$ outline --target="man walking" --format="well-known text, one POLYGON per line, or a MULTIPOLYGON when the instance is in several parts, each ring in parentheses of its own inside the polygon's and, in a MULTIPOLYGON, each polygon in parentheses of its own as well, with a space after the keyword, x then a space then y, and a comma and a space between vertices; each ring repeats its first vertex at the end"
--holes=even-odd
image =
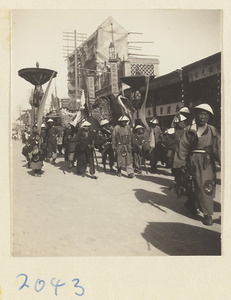
MULTIPOLYGON (((194 108, 195 114, 195 123, 186 127, 178 145, 174 158, 173 166, 176 170, 176 175, 180 174, 179 171, 186 173, 188 170, 193 168, 195 173, 193 181, 194 189, 188 193, 188 199, 184 206, 193 213, 197 213, 198 209, 204 214, 204 225, 213 225, 213 217, 214 205, 213 200, 215 196, 216 180, 216 171, 215 160, 219 163, 221 162, 221 142, 220 135, 216 129, 216 128, 208 124, 209 118, 214 114, 212 108, 207 104, 200 104, 194 108)), ((176 183, 177 181, 177 175, 176 177, 176 183)))
POLYGON ((112 135, 112 147, 114 151, 115 151, 117 156, 118 176, 121 177, 122 175, 121 173, 122 167, 125 167, 128 175, 128 178, 133 178, 134 176, 134 172, 132 164, 133 164, 132 155, 132 148, 131 143, 132 133, 131 128, 127 123, 129 122, 129 118, 126 116, 121 116, 118 120, 119 124, 115 126, 112 135))

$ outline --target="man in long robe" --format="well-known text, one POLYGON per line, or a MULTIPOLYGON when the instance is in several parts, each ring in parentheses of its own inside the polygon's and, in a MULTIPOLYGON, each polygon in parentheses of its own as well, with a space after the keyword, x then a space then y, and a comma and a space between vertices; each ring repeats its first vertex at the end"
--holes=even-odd
POLYGON ((87 166, 89 163, 89 167, 90 177, 92 179, 98 179, 95 175, 94 158, 93 154, 94 150, 94 142, 92 139, 92 134, 90 130, 91 123, 87 121, 84 121, 81 125, 76 135, 76 140, 75 138, 76 146, 77 168, 77 175, 81 175, 83 177, 87 176, 86 175, 87 166))
POLYGON ((159 142, 163 141, 162 140, 162 137, 163 135, 161 130, 158 124, 159 124, 159 122, 157 118, 153 118, 150 122, 150 126, 149 137, 150 147, 149 158, 152 172, 156 172, 157 168, 156 167, 158 161, 158 157, 160 156, 158 152, 159 146, 158 148, 159 142))
POLYGON ((112 147, 113 149, 116 153, 117 158, 118 176, 121 177, 122 175, 121 173, 122 167, 125 167, 129 178, 133 178, 134 176, 133 164, 132 151, 131 141, 132 135, 131 127, 127 124, 129 122, 129 118, 126 116, 122 116, 118 119, 119 123, 119 124, 114 127, 112 135, 112 147))
POLYGON ((47 122, 47 126, 46 133, 45 142, 47 143, 48 155, 47 157, 53 165, 54 164, 57 157, 57 135, 59 134, 59 130, 55 127, 53 125, 54 122, 53 119, 49 119, 47 122))
POLYGON ((221 142, 220 135, 216 129, 216 128, 208 124, 209 116, 213 114, 212 108, 207 104, 201 104, 195 107, 195 114, 196 112, 195 122, 191 126, 187 126, 179 142, 178 147, 175 153, 173 165, 174 169, 180 169, 184 172, 186 171, 186 167, 194 168, 195 174, 193 182, 194 186, 194 190, 190 193, 189 192, 188 200, 185 205, 190 211, 195 212, 198 208, 204 215, 204 225, 213 225, 213 219, 214 205, 213 200, 215 196, 216 178, 216 171, 215 160, 219 163, 221 162, 221 142))
POLYGON ((109 158, 109 164, 111 173, 116 171, 113 169, 114 163, 114 152, 112 146, 112 135, 113 127, 109 124, 109 120, 105 119, 102 119, 100 123, 100 128, 97 133, 97 137, 99 150, 101 152, 102 156, 102 161, 104 169, 104 172, 106 172, 106 167, 107 155, 109 158))
POLYGON ((186 117, 180 114, 179 114, 174 117, 172 124, 172 127, 167 130, 164 134, 162 143, 164 144, 165 148, 165 156, 166 167, 168 168, 172 168, 173 161, 175 152, 179 141, 181 137, 183 134, 185 127, 185 123, 186 117))

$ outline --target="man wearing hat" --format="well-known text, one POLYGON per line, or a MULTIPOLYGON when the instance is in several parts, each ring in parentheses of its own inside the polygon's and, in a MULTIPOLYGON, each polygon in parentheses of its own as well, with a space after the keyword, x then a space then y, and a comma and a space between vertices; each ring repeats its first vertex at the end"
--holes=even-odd
POLYGON ((53 164, 55 164, 55 162, 57 155, 57 135, 59 134, 59 130, 55 127, 53 125, 54 122, 53 119, 48 119, 47 124, 46 134, 45 139, 46 145, 47 143, 48 154, 47 158, 51 160, 49 161, 53 164))
POLYGON ((134 176, 134 172, 132 164, 133 165, 131 140, 132 134, 130 126, 127 123, 129 122, 129 118, 126 116, 121 116, 118 120, 118 125, 115 126, 113 130, 112 137, 112 147, 115 152, 116 152, 117 158, 118 176, 121 177, 122 175, 121 173, 122 167, 126 167, 127 175, 128 173, 128 178, 133 178, 134 176))
POLYGON ((32 131, 28 139, 29 143, 33 142, 34 141, 36 136, 38 132, 37 124, 35 123, 32 128, 32 131))
POLYGON ((165 153, 166 157, 165 159, 167 168, 171 168, 172 167, 174 155, 179 141, 184 131, 185 127, 185 123, 186 117, 181 114, 177 114, 173 119, 172 123, 172 127, 168 129, 165 133, 163 137, 163 143, 165 147, 165 153))
POLYGON ((173 166, 176 170, 180 170, 185 173, 190 170, 194 170, 192 185, 192 189, 188 192, 188 200, 185 204, 185 207, 194 213, 198 213, 198 208, 204 215, 204 225, 213 225, 213 215, 214 207, 213 200, 215 195, 216 171, 215 160, 219 163, 221 162, 221 144, 220 135, 216 129, 216 128, 208 124, 209 118, 214 114, 212 109, 209 105, 204 103, 199 105, 194 108, 195 116, 195 123, 186 127, 180 140, 177 149, 175 153, 173 166))
POLYGON ((133 160, 133 164, 135 173, 141 174, 142 173, 141 169, 141 165, 146 163, 145 162, 146 152, 148 151, 149 147, 149 142, 147 134, 145 134, 145 129, 143 126, 139 125, 137 125, 134 130, 133 134, 132 135, 132 146, 133 160))
POLYGON ((100 121, 100 128, 98 131, 97 136, 99 148, 100 153, 101 151, 102 157, 102 161, 104 168, 105 173, 106 171, 106 161, 108 155, 109 157, 109 164, 111 173, 116 171, 113 169, 114 161, 114 152, 112 146, 112 135, 113 127, 109 125, 109 121, 106 119, 104 119, 100 121))
POLYGON ((150 130, 149 137, 150 147, 149 158, 152 172, 156 172, 156 167, 158 159, 158 147, 156 147, 162 140, 162 136, 163 136, 162 132, 158 124, 160 124, 159 123, 158 119, 154 117, 150 122, 150 130))
POLYGON ((98 179, 95 175, 94 159, 93 155, 94 147, 94 142, 93 142, 91 133, 90 129, 91 123, 85 120, 81 124, 76 136, 76 147, 77 167, 77 175, 82 175, 80 176, 85 177, 86 175, 87 164, 89 163, 90 173, 90 177, 93 179, 98 179))

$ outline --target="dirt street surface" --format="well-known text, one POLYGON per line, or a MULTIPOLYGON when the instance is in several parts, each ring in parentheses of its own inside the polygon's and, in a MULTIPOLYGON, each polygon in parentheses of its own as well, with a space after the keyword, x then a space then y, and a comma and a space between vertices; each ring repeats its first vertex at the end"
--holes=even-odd
MULTIPOLYGON (((69 169, 63 157, 58 157, 56 165, 45 163, 44 172, 41 177, 35 177, 31 175, 31 169, 26 168, 26 161, 21 152, 23 145, 20 141, 12 141, 12 187, 11 210, 11 247, 12 255, 17 257, 98 256, 152 256, 175 255, 221 255, 221 249, 220 237, 221 231, 221 192, 220 173, 218 173, 214 220, 213 226, 205 226, 202 222, 202 216, 194 216, 184 208, 185 197, 178 198, 174 191, 168 190, 173 178, 170 170, 158 164, 158 175, 144 172, 132 179, 127 178, 124 170, 122 177, 104 173, 101 163, 100 153, 97 154, 99 163, 99 172, 96 171, 97 181, 88 177, 83 178, 75 174, 76 168, 69 169)), ((151 167, 147 164, 148 172, 151 167)))

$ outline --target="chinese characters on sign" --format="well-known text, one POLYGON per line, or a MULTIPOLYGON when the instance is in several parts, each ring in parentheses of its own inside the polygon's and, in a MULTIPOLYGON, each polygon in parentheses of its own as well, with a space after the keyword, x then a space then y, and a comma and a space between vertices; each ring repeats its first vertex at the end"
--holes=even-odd
POLYGON ((210 76, 215 75, 221 72, 221 65, 219 62, 217 63, 210 64, 206 66, 200 66, 189 72, 189 82, 191 82, 205 78, 210 76))
POLYGON ((95 87, 94 80, 94 76, 88 76, 88 80, 89 96, 90 101, 92 98, 92 100, 94 99, 95 101, 95 87))
POLYGON ((175 115, 179 110, 182 106, 182 102, 176 102, 174 103, 167 104, 161 105, 157 105, 156 108, 156 116, 160 116, 175 115))
POLYGON ((118 75, 117 66, 117 62, 111 62, 111 82, 112 94, 116 96, 119 92, 118 87, 118 75))

